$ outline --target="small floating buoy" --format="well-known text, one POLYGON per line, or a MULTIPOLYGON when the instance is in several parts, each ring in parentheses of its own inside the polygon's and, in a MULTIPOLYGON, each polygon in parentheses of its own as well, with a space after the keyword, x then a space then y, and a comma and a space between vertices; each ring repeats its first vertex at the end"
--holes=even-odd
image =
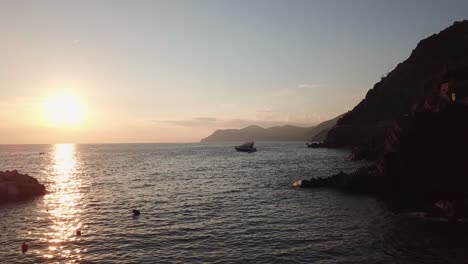
POLYGON ((134 208, 133 213, 134 216, 139 216, 140 215, 140 211, 139 210, 135 210, 134 208))
POLYGON ((24 241, 21 247, 22 251, 22 253, 24 253, 28 251, 28 243, 27 245, 24 241))
POLYGON ((81 230, 77 230, 76 233, 77 236, 81 236, 81 230))

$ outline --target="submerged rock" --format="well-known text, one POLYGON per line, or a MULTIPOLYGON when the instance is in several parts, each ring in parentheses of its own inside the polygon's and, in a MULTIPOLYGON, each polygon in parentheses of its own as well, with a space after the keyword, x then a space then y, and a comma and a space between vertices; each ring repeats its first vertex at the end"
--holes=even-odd
POLYGON ((26 174, 20 174, 17 170, 9 171, 8 170, 4 172, 0 171, 0 202, 9 201, 16 201, 25 199, 46 194, 46 190, 44 185, 39 183, 38 180, 33 177, 26 174))

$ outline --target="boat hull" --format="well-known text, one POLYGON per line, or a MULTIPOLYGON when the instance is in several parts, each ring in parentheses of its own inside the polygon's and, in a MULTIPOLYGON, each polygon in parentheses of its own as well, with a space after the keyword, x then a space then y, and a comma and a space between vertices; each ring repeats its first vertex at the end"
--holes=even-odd
POLYGON ((249 152, 247 153, 255 152, 256 150, 256 148, 254 147, 247 147, 237 146, 234 148, 238 151, 243 152, 249 152))

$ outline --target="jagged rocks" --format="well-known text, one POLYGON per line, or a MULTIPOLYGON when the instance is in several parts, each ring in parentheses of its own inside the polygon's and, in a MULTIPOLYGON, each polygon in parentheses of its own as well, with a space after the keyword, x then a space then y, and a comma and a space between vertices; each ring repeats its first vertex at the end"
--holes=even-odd
POLYGON ((347 173, 341 172, 330 177, 320 178, 313 178, 309 180, 300 180, 293 183, 292 187, 309 188, 315 188, 328 187, 337 189, 348 192, 357 193, 378 193, 382 189, 381 182, 381 178, 378 177, 376 167, 374 166, 370 166, 361 168, 351 173, 347 173))
POLYGON ((46 190, 44 185, 39 183, 38 180, 33 177, 26 174, 22 174, 15 170, 11 171, 6 171, 4 172, 0 171, 0 202, 9 201, 16 201, 25 199, 46 194, 46 190))

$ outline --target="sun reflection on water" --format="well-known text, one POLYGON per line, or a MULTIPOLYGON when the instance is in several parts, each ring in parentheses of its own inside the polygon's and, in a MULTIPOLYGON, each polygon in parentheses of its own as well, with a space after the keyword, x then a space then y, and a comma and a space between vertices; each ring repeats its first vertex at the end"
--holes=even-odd
POLYGON ((78 167, 78 163, 76 155, 76 146, 73 144, 56 144, 54 154, 51 182, 49 188, 50 194, 45 196, 45 201, 47 205, 47 210, 50 223, 49 232, 46 233, 43 239, 48 245, 48 249, 44 252, 43 257, 47 259, 53 259, 62 262, 75 262, 81 259, 79 252, 83 251, 79 245, 80 237, 76 235, 76 231, 82 228, 82 220, 80 216, 83 208, 82 195, 80 191, 81 181, 77 175, 78 167))

